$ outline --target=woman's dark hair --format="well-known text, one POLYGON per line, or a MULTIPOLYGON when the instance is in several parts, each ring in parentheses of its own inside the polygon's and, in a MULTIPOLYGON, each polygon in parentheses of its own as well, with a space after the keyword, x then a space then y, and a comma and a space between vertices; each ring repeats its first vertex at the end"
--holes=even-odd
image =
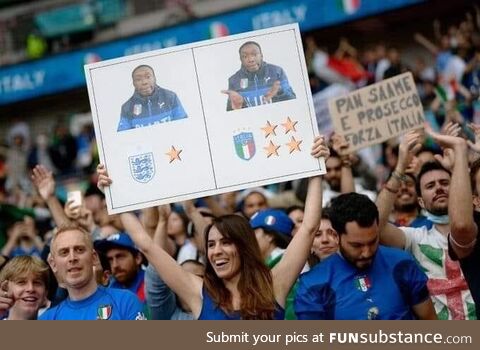
POLYGON ((210 230, 214 227, 221 233, 223 237, 229 239, 235 245, 240 261, 240 278, 237 287, 240 293, 241 298, 240 313, 242 319, 253 319, 264 320, 273 319, 276 306, 271 272, 264 262, 253 230, 250 226, 248 221, 244 217, 237 215, 226 215, 214 219, 213 223, 206 228, 205 233, 205 250, 207 254, 207 261, 204 279, 204 284, 207 292, 218 306, 227 313, 233 313, 232 295, 226 287, 222 279, 217 276, 208 258, 208 242, 210 230))

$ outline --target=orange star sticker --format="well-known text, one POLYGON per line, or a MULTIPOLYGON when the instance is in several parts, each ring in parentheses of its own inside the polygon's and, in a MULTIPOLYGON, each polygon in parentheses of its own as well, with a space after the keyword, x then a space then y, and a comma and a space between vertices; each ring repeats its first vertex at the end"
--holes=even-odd
POLYGON ((289 118, 291 117, 287 117, 287 121, 284 123, 282 123, 285 129, 285 134, 286 134, 291 131, 293 132, 297 132, 296 131, 295 127, 298 122, 299 121, 293 121, 289 118))
POLYGON ((169 152, 165 153, 167 155, 170 157, 169 163, 171 163, 176 160, 179 159, 177 160, 181 161, 180 154, 183 151, 181 150, 177 150, 172 144, 172 146, 169 152))
POLYGON ((268 120, 266 126, 261 128, 265 133, 265 138, 273 134, 275 137, 276 135, 275 130, 277 127, 277 125, 272 125, 268 120))
POLYGON ((271 140, 269 144, 266 148, 265 146, 264 148, 267 154, 267 158, 268 158, 273 155, 279 156, 278 152, 278 148, 279 150, 280 146, 275 145, 271 140))
POLYGON ((286 144, 289 148, 289 152, 290 154, 296 150, 300 152, 301 152, 300 145, 302 142, 302 140, 298 140, 298 142, 292 135, 290 142, 286 144))

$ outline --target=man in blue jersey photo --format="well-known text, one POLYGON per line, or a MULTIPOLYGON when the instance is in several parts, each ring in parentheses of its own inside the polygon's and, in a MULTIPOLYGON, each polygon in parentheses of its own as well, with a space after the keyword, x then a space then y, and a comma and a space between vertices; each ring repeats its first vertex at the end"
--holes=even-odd
POLYGON ((397 319, 405 320, 412 319, 433 319, 437 318, 427 287, 428 278, 411 255, 399 249, 380 246, 378 229, 379 215, 377 207, 367 196, 356 193, 341 194, 331 202, 331 221, 333 227, 339 236, 339 251, 329 257, 300 277, 295 304, 295 311, 298 319, 313 319, 374 320, 397 319))
POLYGON ((111 288, 107 288, 97 285, 93 266, 99 263, 98 256, 93 247, 92 236, 77 224, 68 224, 59 228, 51 242, 51 251, 49 259, 49 263, 58 281, 62 283, 68 291, 68 298, 46 311, 40 316, 40 320, 144 320, 143 306, 135 294, 128 290, 111 288))
POLYGON ((228 95, 227 110, 228 111, 251 107, 288 100, 297 98, 288 81, 287 77, 284 71, 281 67, 263 61, 263 54, 260 45, 256 42, 252 41, 248 41, 240 46, 239 52, 241 63, 241 68, 233 75, 229 79, 229 84, 228 89, 221 92, 228 95))
POLYGON ((156 77, 153 68, 147 65, 140 65, 133 70, 132 75, 133 85, 135 89, 134 93, 130 99, 122 105, 120 120, 117 130, 118 132, 131 129, 145 127, 153 125, 178 120, 188 117, 177 95, 172 91, 159 87, 156 82, 156 77))

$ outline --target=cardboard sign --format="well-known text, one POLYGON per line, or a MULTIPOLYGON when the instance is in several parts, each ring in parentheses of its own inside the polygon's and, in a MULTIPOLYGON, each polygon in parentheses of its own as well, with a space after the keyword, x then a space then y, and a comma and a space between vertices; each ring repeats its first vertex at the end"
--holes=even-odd
POLYGON ((425 120, 422 105, 416 89, 412 74, 408 72, 385 80, 376 84, 362 88, 353 92, 348 95, 333 99, 329 101, 329 108, 335 131, 344 136, 350 144, 350 152, 358 149, 383 142, 393 137, 403 134, 412 129, 422 128, 425 120))
POLYGON ((113 182, 106 192, 108 213, 116 213, 274 183, 322 174, 326 172, 323 159, 315 159, 309 154, 313 141, 318 132, 298 24, 279 27, 190 44, 97 63, 85 66, 86 79, 101 162, 105 165, 113 182))

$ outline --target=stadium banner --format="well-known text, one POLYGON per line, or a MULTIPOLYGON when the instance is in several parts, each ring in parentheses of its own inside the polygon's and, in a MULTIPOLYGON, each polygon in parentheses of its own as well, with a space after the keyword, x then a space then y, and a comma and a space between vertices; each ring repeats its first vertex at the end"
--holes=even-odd
POLYGON ((109 59, 213 38, 292 23, 299 23, 301 31, 307 31, 354 20, 411 5, 422 3, 427 0, 357 0, 353 1, 339 0, 285 0, 271 2, 182 24, 172 27, 160 29, 147 34, 142 34, 71 52, 67 52, 36 60, 0 68, 0 106, 20 101, 58 93, 85 86, 85 78, 83 74, 83 65, 109 59))

